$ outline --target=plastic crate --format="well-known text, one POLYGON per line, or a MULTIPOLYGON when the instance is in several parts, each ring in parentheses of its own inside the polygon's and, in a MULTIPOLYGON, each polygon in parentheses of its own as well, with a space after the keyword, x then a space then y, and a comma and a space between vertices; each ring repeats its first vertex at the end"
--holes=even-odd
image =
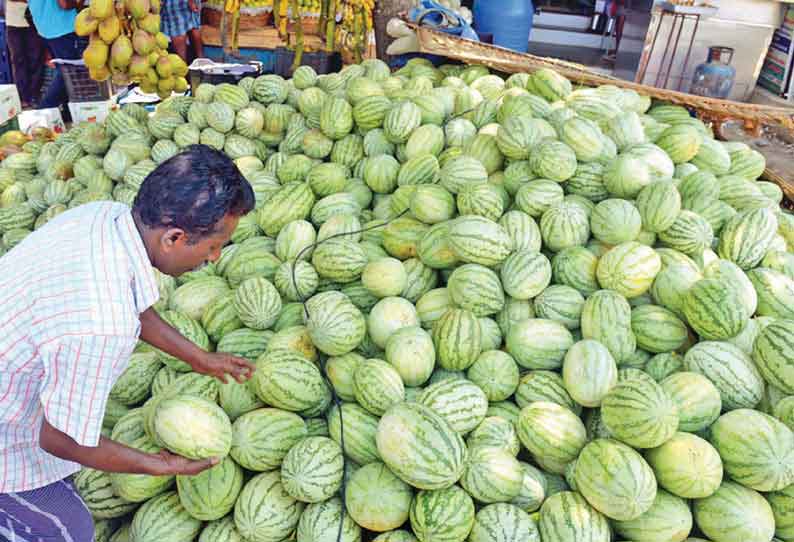
POLYGON ((216 84, 225 83, 230 83, 235 84, 245 77, 256 77, 262 74, 262 63, 255 60, 250 60, 243 63, 224 66, 213 66, 209 64, 201 66, 194 61, 189 71, 189 82, 192 90, 197 88, 199 84, 204 83, 216 84))
MULTIPOLYGON (((326 74, 339 71, 342 67, 342 62, 341 55, 335 52, 330 54, 324 51, 318 51, 314 52, 303 52, 301 65, 311 66, 318 74, 326 74)), ((292 76, 291 70, 295 57, 295 52, 285 48, 276 48, 276 59, 274 73, 287 78, 292 76)))
POLYGON ((53 61, 63 76, 68 96, 68 102, 93 102, 109 100, 115 94, 122 90, 126 89, 126 87, 115 87, 110 80, 99 82, 90 78, 88 69, 82 61, 66 61, 55 59, 53 61))

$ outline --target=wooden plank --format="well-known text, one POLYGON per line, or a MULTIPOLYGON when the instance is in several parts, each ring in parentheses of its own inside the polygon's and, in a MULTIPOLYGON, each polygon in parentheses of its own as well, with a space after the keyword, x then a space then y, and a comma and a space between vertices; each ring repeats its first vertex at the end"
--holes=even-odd
MULTIPOLYGON (((285 45, 284 41, 280 38, 276 29, 272 27, 266 27, 261 29, 241 30, 238 34, 238 47, 245 48, 274 49, 285 45)), ((207 45, 219 47, 222 46, 220 28, 203 25, 201 29, 203 42, 207 45)), ((319 50, 322 46, 322 41, 318 36, 308 35, 304 35, 305 46, 314 50, 319 50)), ((229 34, 228 42, 230 43, 231 39, 229 34)))

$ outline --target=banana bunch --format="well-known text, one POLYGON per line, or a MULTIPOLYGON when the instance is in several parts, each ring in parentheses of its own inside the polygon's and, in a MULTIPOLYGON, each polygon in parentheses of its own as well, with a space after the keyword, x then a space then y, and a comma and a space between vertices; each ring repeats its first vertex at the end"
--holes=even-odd
POLYGON ((342 14, 342 28, 352 34, 356 34, 356 17, 358 13, 363 13, 364 32, 369 33, 373 28, 373 13, 375 0, 337 0, 337 12, 342 14))
POLYGON ((79 36, 89 36, 89 44, 82 55, 92 80, 103 81, 112 78, 113 83, 119 86, 135 82, 147 93, 156 93, 164 98, 170 96, 172 91, 184 92, 187 88, 188 65, 177 55, 168 53, 169 38, 160 31, 160 0, 92 0, 90 5, 79 12, 75 21, 75 33, 79 36))

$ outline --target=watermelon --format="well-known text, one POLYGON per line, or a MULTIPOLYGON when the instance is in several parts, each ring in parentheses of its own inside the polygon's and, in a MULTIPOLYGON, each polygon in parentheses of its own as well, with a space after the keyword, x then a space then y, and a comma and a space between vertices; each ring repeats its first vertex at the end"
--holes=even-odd
POLYGON ((313 342, 320 350, 329 355, 341 355, 352 351, 361 341, 365 335, 366 322, 360 310, 352 304, 348 297, 339 292, 331 291, 317 294, 305 303, 306 326, 313 342))
POLYGON ((318 503, 326 500, 335 494, 341 486, 343 475, 344 460, 341 449, 332 439, 325 437, 307 437, 293 446, 284 458, 281 468, 281 482, 287 493, 297 500, 308 503, 318 503))
POLYGON ((130 535, 132 540, 143 542, 158 542, 166 539, 178 542, 189 542, 195 539, 201 530, 203 524, 200 520, 193 518, 181 504, 177 492, 166 492, 146 502, 138 509, 133 517, 130 529, 130 535))
POLYGON ((552 320, 536 319, 528 319, 519 322, 511 328, 506 338, 506 345, 509 352, 520 366, 531 369, 555 369, 561 367, 565 353, 573 344, 573 338, 569 330, 561 324, 552 320))
POLYGON ((655 277, 661 269, 661 258, 653 249, 635 242, 625 242, 614 247, 601 257, 598 263, 597 272, 598 281, 602 288, 613 290, 628 298, 636 297, 645 293, 651 286, 655 277))
POLYGON ((611 519, 621 521, 635 520, 651 508, 657 493, 657 484, 653 472, 641 455, 631 448, 617 441, 608 439, 596 439, 585 446, 577 460, 575 471, 575 478, 577 489, 593 507, 611 519))
POLYGON ((428 407, 414 403, 398 403, 386 412, 379 422, 376 437, 378 453, 389 468, 405 482, 420 489, 439 489, 448 488, 458 480, 463 473, 465 454, 465 445, 462 439, 447 421, 428 407), (420 455, 414 452, 415 446, 420 446, 426 451, 431 451, 430 455, 420 455), (404 438, 407 430, 414 438, 404 438))
POLYGON ((231 512, 243 485, 243 469, 228 457, 216 465, 194 476, 180 475, 176 477, 179 498, 182 505, 192 517, 205 521, 209 521, 219 519, 231 512))
POLYGON ((192 459, 202 459, 212 457, 223 457, 227 455, 231 446, 232 434, 231 422, 223 410, 217 405, 197 396, 185 395, 165 399, 157 406, 154 421, 154 430, 158 439, 171 451, 192 459))
POLYGON ((513 395, 519 384, 519 367, 511 355, 498 350, 487 350, 481 354, 467 372, 467 378, 481 389, 485 394, 489 402, 503 401, 513 395))
POLYGON ((490 447, 482 447, 471 450, 466 467, 460 482, 463 488, 477 501, 483 503, 508 502, 518 496, 523 482, 523 473, 519 462, 510 452, 501 449, 490 447))
POLYGON ((398 372, 388 363, 379 359, 370 359, 358 364, 353 375, 353 390, 356 401, 373 415, 380 416, 394 404, 404 400, 404 384, 398 372))
POLYGON ((731 410, 741 408, 753 408, 760 402, 764 392, 764 381, 749 356, 737 347, 727 342, 711 341, 705 341, 697 344, 687 351, 684 360, 684 364, 687 371, 698 373, 709 379, 718 390, 721 398, 723 410, 731 410))
POLYGON ((412 488, 392 473, 383 463, 375 462, 364 466, 354 472, 350 478, 345 488, 345 502, 348 512, 357 524, 371 531, 382 532, 398 528, 407 521, 413 494, 412 488))
POLYGON ((606 517, 590 505, 578 492, 562 491, 550 496, 543 504, 540 511, 539 531, 543 542, 564 542, 576 540, 586 540, 594 542, 609 542, 612 536, 610 527, 606 517))
POLYGON ((245 484, 235 505, 234 516, 235 526, 244 539, 266 542, 279 542, 289 536, 297 526, 305 505, 291 497, 286 491, 280 480, 280 474, 277 470, 256 475, 245 484))
POLYGON ((781 422, 766 414, 750 409, 735 409, 720 416, 710 429, 710 440, 721 456, 727 474, 735 481, 747 487, 761 491, 778 491, 791 484, 794 472, 787 466, 794 451, 794 432, 781 422))
POLYGON ((300 354, 290 350, 274 348, 270 350, 257 360, 257 369, 254 375, 252 384, 257 395, 264 402, 275 407, 294 412, 310 412, 316 410, 323 411, 331 401, 330 391, 321 374, 315 365, 300 354))
POLYGON ((602 419, 606 427, 614 437, 636 448, 653 448, 660 445, 673 436, 678 427, 678 414, 676 405, 659 384, 650 379, 646 380, 626 380, 618 383, 602 400, 601 409, 602 419))
POLYGON ((520 378, 518 387, 515 393, 515 400, 517 405, 522 408, 536 401, 545 401, 554 403, 569 409, 577 415, 581 414, 581 406, 572 399, 565 388, 563 379, 558 372, 543 370, 533 370, 523 374, 520 378))
POLYGON ((683 498, 694 499, 709 497, 717 491, 723 479, 723 463, 717 450, 707 441, 694 434, 678 432, 664 444, 647 452, 645 457, 655 474, 659 486, 673 494, 683 498), (687 461, 682 461, 681 457, 686 457, 687 461))
POLYGON ((119 496, 113 487, 110 475, 104 472, 84 467, 73 478, 74 486, 93 518, 98 519, 110 519, 123 517, 136 509, 137 504, 129 501, 119 496))
POLYGON ((346 511, 339 498, 335 497, 325 501, 308 505, 301 515, 295 535, 297 542, 358 542, 361 537, 361 529, 346 511), (338 528, 341 523, 341 536, 338 528))
POLYGON ((342 403, 341 406, 334 406, 328 413, 329 436, 338 444, 343 447, 345 455, 357 463, 363 465, 380 461, 376 440, 379 419, 355 403, 342 403))
POLYGON ((452 429, 461 434, 466 434, 477 426, 485 417, 487 409, 488 400, 483 391, 473 383, 465 379, 459 380, 446 380, 435 383, 425 388, 418 398, 418 403, 429 408, 444 419, 452 429))
POLYGON ((685 540, 692 530, 693 518, 688 504, 681 498, 659 489, 653 503, 649 509, 637 518, 631 520, 617 521, 613 523, 614 529, 620 536, 635 540, 662 540, 672 542, 681 542, 685 540))
POLYGON ((582 406, 591 407, 599 407, 603 399, 617 383, 617 367, 613 357, 607 348, 597 341, 593 340, 584 340, 573 344, 566 354, 563 362, 562 373, 566 390, 574 400, 582 406))
POLYGON ((703 279, 694 284, 689 290, 684 299, 683 312, 692 328, 705 340, 719 340, 732 338, 741 332, 746 324, 747 315, 737 287, 728 281, 717 279, 703 279))
POLYGON ((471 497, 457 485, 442 489, 420 491, 412 501, 409 514, 411 528, 421 542, 464 542, 467 538, 473 527, 475 519, 475 509, 471 497))
POLYGON ((235 461, 245 468, 252 471, 268 471, 278 468, 286 455, 291 448, 307 435, 306 425, 300 417, 293 413, 273 408, 260 408, 242 415, 234 423, 232 427, 232 445, 229 453, 235 461))
POLYGON ((505 542, 509 541, 520 542, 540 542, 540 535, 535 523, 526 512, 511 504, 500 503, 486 506, 477 512, 473 528, 469 537, 469 542, 505 542))
POLYGON ((762 495, 753 490, 729 481, 724 481, 712 496, 695 500, 693 508, 695 522, 702 532, 711 539, 727 542, 744 542, 750 540, 771 541, 775 533, 775 522, 772 508, 762 495))
POLYGON ((722 405, 722 400, 719 390, 706 376, 693 372, 680 371, 668 376, 660 382, 661 387, 670 397, 677 406, 679 421, 679 430, 694 432, 702 430, 709 426, 716 420, 720 413, 722 405))
POLYGON ((758 333, 753 345, 752 357, 764 380, 787 393, 794 392, 794 381, 789 373, 790 368, 793 362, 792 355, 791 341, 794 340, 794 322, 787 320, 780 320, 771 323, 758 333))
POLYGON ((575 459, 586 442, 586 433, 585 428, 578 416, 566 408, 555 403, 543 401, 536 401, 523 408, 520 414, 517 427, 519 437, 522 443, 533 455, 537 460, 541 460, 553 472, 562 473, 566 464, 575 459))

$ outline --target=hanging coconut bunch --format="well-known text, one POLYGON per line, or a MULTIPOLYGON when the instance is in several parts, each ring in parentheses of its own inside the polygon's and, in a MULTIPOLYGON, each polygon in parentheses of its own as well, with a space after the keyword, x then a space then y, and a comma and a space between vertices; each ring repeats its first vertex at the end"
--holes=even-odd
POLYGON ((170 96, 172 91, 182 92, 187 89, 187 64, 177 55, 168 53, 169 38, 160 31, 160 16, 161 0, 103 0, 92 0, 90 6, 80 11, 75 22, 76 35, 89 37, 89 44, 82 55, 92 80, 103 81, 111 78, 114 84, 121 86, 137 82, 143 92, 159 94, 163 98, 170 96))

